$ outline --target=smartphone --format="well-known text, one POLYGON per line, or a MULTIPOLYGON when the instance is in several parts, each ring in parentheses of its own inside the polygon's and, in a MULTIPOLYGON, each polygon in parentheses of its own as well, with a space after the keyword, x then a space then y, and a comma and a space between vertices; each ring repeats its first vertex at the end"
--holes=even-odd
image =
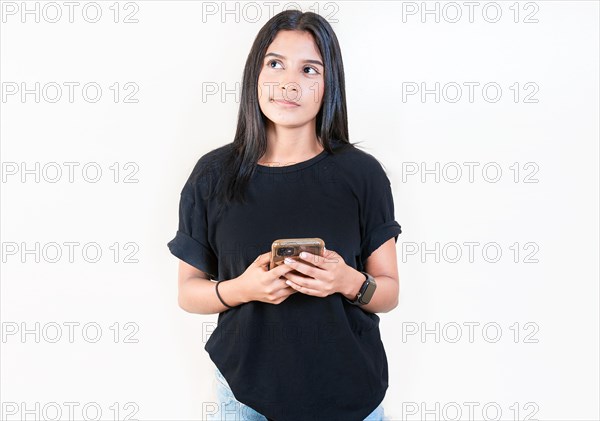
MULTIPOLYGON (((305 263, 312 265, 309 261, 304 260, 299 257, 300 252, 305 251, 309 253, 322 256, 325 245, 324 241, 319 238, 290 238, 288 239, 281 239, 275 240, 272 244, 271 258, 269 270, 283 263, 286 257, 291 257, 304 262, 305 263)), ((294 270, 293 272, 299 273, 298 271, 294 270)))

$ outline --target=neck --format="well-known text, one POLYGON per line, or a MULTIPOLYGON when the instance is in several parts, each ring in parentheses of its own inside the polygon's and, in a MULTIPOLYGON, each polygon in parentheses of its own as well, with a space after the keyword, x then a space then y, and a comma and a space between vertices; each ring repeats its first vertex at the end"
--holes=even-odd
POLYGON ((270 122, 267 126, 267 149, 264 155, 259 159, 259 163, 274 163, 281 166, 288 165, 309 159, 321 152, 324 148, 320 145, 319 140, 315 132, 315 123, 295 128, 276 126, 270 122))

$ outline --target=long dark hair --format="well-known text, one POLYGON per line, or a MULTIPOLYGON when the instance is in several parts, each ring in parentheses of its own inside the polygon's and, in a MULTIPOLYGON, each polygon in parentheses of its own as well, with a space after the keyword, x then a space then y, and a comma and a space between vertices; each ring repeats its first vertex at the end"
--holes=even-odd
POLYGON ((217 217, 227 205, 235 201, 245 202, 245 188, 255 172, 256 164, 267 148, 266 125, 266 117, 260 109, 258 97, 258 79, 267 49, 280 30, 296 30, 309 32, 313 36, 323 60, 324 68, 324 93, 321 107, 316 117, 316 134, 320 139, 322 147, 330 153, 334 153, 330 142, 334 140, 342 144, 354 146, 349 140, 345 88, 345 78, 341 51, 336 35, 327 20, 315 13, 296 10, 286 10, 272 17, 259 31, 247 58, 243 74, 241 98, 238 116, 237 128, 233 142, 214 151, 214 158, 210 178, 217 182, 214 187, 214 197, 217 201, 217 217))

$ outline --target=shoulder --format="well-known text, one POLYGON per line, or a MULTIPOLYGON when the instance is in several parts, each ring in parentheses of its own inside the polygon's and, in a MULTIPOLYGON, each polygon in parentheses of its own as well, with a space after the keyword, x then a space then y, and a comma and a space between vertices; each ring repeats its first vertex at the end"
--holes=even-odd
POLYGON ((204 197, 211 190, 213 185, 225 166, 228 158, 230 157, 233 149, 233 142, 220 146, 205 153, 198 158, 185 184, 183 191, 196 194, 202 193, 204 197))
POLYGON ((223 170, 226 164, 228 159, 231 155, 233 148, 233 142, 232 142, 211 150, 198 158, 190 175, 189 182, 194 183, 198 183, 206 180, 208 176, 214 177, 219 174, 219 172, 223 170))
POLYGON ((343 144, 339 142, 334 142, 332 160, 339 175, 354 182, 368 182, 374 179, 380 181, 387 177, 385 169, 382 163, 373 154, 361 149, 354 144, 347 143, 343 144))
POLYGON ((233 142, 216 148, 206 153, 199 157, 191 173, 191 177, 198 177, 207 172, 215 172, 222 169, 233 151, 233 142))

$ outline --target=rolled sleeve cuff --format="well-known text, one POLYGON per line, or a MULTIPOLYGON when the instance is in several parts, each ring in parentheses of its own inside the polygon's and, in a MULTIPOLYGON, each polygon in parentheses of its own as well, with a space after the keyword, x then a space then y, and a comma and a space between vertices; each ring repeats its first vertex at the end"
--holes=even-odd
POLYGON ((369 256, 383 244, 391 238, 394 237, 396 243, 399 234, 401 234, 401 228, 397 221, 390 221, 381 225, 370 233, 369 237, 366 240, 362 248, 362 253, 361 258, 364 263, 369 256))
POLYGON ((208 274, 212 279, 216 279, 218 274, 218 261, 211 248, 207 245, 203 244, 185 233, 181 231, 177 231, 176 236, 167 245, 172 254, 180 259, 202 271, 208 274))

